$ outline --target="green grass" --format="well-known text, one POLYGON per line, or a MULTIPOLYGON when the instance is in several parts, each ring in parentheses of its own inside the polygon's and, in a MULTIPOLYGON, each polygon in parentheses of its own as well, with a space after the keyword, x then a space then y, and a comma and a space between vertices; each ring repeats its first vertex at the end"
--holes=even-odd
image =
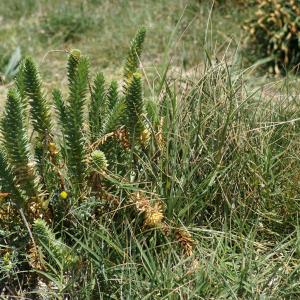
POLYGON ((213 32, 209 26, 206 39, 207 22, 211 7, 210 3, 203 4, 196 1, 171 1, 167 0, 159 1, 116 1, 112 4, 108 1, 55 1, 41 1, 31 0, 32 6, 23 1, 13 0, 8 4, 0 3, 0 9, 4 26, 1 35, 5 43, 5 47, 11 51, 17 46, 21 47, 24 55, 34 55, 42 64, 42 71, 49 75, 50 80, 61 74, 63 69, 61 65, 65 58, 64 53, 51 51, 72 48, 78 48, 91 57, 98 67, 110 76, 120 77, 120 67, 128 45, 128 41, 134 34, 137 27, 146 26, 148 31, 148 39, 146 43, 147 52, 143 62, 147 72, 155 76, 156 72, 166 55, 172 57, 172 68, 188 70, 203 62, 203 54, 208 46, 216 53, 222 53, 227 46, 228 41, 239 40, 240 29, 236 22, 244 17, 242 11, 238 9, 232 13, 228 10, 216 10, 212 21, 213 32))
MULTIPOLYGON (((10 232, 0 228, 0 290, 6 287, 6 294, 30 299, 45 294, 51 299, 194 299, 298 299, 300 295, 300 226, 298 218, 300 207, 299 191, 300 111, 296 77, 270 79, 265 76, 258 77, 254 66, 246 69, 242 66, 239 52, 241 40, 240 24, 252 11, 248 9, 219 7, 212 11, 209 1, 77 1, 31 1, 31 6, 24 1, 13 0, 0 6, 4 28, 0 36, 6 41, 3 47, 7 52, 20 45, 23 54, 33 56, 40 66, 46 89, 49 93, 54 86, 66 92, 65 53, 52 51, 77 48, 90 57, 92 76, 97 71, 103 72, 108 79, 121 80, 125 58, 130 40, 139 26, 146 25, 147 35, 142 58, 142 68, 145 90, 145 103, 148 113, 150 129, 157 133, 161 117, 164 147, 160 150, 153 139, 147 151, 136 154, 130 153, 139 163, 139 168, 135 170, 135 185, 126 183, 132 166, 125 164, 127 157, 109 163, 109 170, 124 172, 110 179, 112 190, 126 205, 121 204, 117 207, 91 197, 76 206, 68 208, 67 214, 63 216, 64 202, 58 203, 57 210, 61 215, 53 226, 57 236, 67 244, 68 250, 81 258, 70 268, 67 261, 60 261, 49 245, 44 245, 48 268, 27 273, 28 263, 20 236, 26 237, 27 228, 13 225, 22 223, 19 215, 8 220, 2 216, 2 221, 10 224, 10 232), (163 202, 165 219, 173 230, 168 235, 159 229, 146 229, 142 227, 140 214, 132 211, 124 199, 136 189, 146 190, 150 195, 159 195, 163 202), (191 233, 194 244, 191 256, 186 255, 174 230, 182 226, 191 233)), ((60 201, 53 190, 53 200, 60 201)))

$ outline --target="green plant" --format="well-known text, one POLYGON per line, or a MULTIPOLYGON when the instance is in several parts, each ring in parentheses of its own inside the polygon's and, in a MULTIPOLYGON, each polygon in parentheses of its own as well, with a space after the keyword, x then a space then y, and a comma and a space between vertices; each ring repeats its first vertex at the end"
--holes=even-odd
POLYGON ((248 48, 253 56, 257 59, 267 59, 266 65, 269 66, 271 72, 278 74, 284 72, 288 69, 294 69, 297 73, 300 60, 300 50, 299 46, 300 42, 298 32, 300 28, 300 2, 297 0, 290 0, 286 1, 280 0, 271 1, 267 0, 260 0, 258 3, 257 9, 253 18, 246 22, 244 27, 248 36, 247 42, 248 48))
POLYGON ((38 246, 44 250, 43 252, 48 254, 47 255, 49 263, 53 265, 53 263, 59 266, 63 265, 64 269, 68 267, 76 262, 76 255, 71 253, 71 251, 61 240, 56 238, 55 235, 46 222, 42 219, 36 219, 33 224, 32 229, 33 227, 33 235, 38 246))
MULTIPOLYGON (((112 81, 108 89, 103 75, 98 73, 90 87, 89 60, 74 48, 68 55, 67 71, 69 92, 66 97, 57 89, 53 89, 54 112, 43 88, 43 84, 37 67, 31 58, 27 58, 22 62, 19 73, 16 78, 16 86, 9 90, 4 113, 1 121, 0 184, 1 195, 5 195, 5 203, 1 204, 4 216, 12 207, 20 217, 14 223, 22 229, 22 234, 17 242, 10 241, 7 247, 17 247, 20 261, 24 255, 28 265, 16 266, 26 273, 32 268, 38 272, 47 272, 48 279, 52 278, 59 289, 63 290, 65 284, 59 283, 62 275, 65 279, 66 273, 77 268, 75 262, 85 261, 85 257, 73 253, 72 248, 77 244, 81 245, 77 230, 77 218, 87 223, 97 218, 99 213, 110 214, 110 205, 119 203, 121 212, 119 218, 113 218, 118 231, 123 225, 123 220, 128 217, 125 212, 130 202, 132 219, 137 211, 142 216, 143 224, 140 228, 159 228, 164 218, 163 207, 159 198, 153 199, 139 191, 148 187, 131 178, 131 171, 137 172, 141 166, 141 157, 151 154, 147 148, 150 138, 150 132, 146 133, 145 113, 142 86, 142 78, 138 71, 142 45, 146 29, 141 29, 131 44, 125 66, 123 95, 119 94, 117 82, 112 81), (84 121, 88 115, 88 124, 84 121), (21 246, 28 251, 22 251, 21 246), (55 271, 55 265, 60 271, 55 271), (74 215, 69 219, 68 214, 74 215)), ((13 229, 8 215, 1 225, 9 232, 13 229)), ((137 218, 136 223, 142 225, 141 219, 137 218)), ((32 277, 28 275, 28 284, 32 277)), ((165 229, 170 227, 165 223, 165 229)), ((190 239, 186 244, 192 244, 190 239)))
POLYGON ((21 54, 21 50, 18 46, 13 53, 9 56, 5 56, 5 55, 0 58, 0 82, 4 83, 10 81, 14 78, 18 71, 19 65, 22 58, 21 54))
MULTIPOLYGON (((1 134, 0 171, 0 298, 99 299, 269 299, 299 299, 299 293, 299 150, 299 106, 297 100, 298 90, 288 78, 267 86, 280 96, 280 100, 259 88, 247 70, 240 70, 237 65, 219 57, 211 57, 206 53, 204 66, 197 71, 174 75, 173 67, 177 63, 174 47, 170 45, 173 61, 166 57, 166 62, 153 81, 146 61, 143 71, 147 76, 148 90, 143 94, 143 77, 135 66, 123 83, 110 82, 97 71, 95 78, 88 71, 87 90, 85 76, 87 68, 78 65, 86 60, 79 50, 70 50, 68 58, 69 86, 53 90, 53 101, 48 98, 46 88, 30 58, 21 64, 15 86, 10 94, 17 96, 7 108, 3 117, 8 121, 8 112, 17 104, 12 116, 16 118, 21 110, 23 118, 16 123, 25 127, 26 139, 14 141, 9 137, 9 145, 23 149, 23 143, 30 149, 19 159, 9 162, 4 141, 5 134, 1 134), (13 163, 15 161, 23 165, 29 160, 29 171, 20 180, 13 163), (26 192, 32 175, 36 180, 35 195, 28 197, 26 192), (76 135, 71 129, 77 126, 82 133, 76 135), (77 139, 78 145, 71 149, 72 138, 77 139), (70 115, 81 121, 79 127, 70 115), (76 175, 79 170, 85 170, 85 175, 76 175)), ((166 25, 168 12, 184 2, 156 1, 149 4, 137 2, 123 3, 119 11, 129 13, 128 5, 139 8, 130 15, 135 22, 140 8, 150 19, 152 6, 157 8, 157 15, 166 25)), ((117 32, 113 41, 105 44, 114 55, 109 57, 110 63, 118 64, 114 50, 114 42, 121 50, 123 40, 119 39, 129 25, 128 18, 117 18, 117 32)), ((211 6, 205 1, 204 5, 187 6, 186 11, 192 17, 202 9, 203 17, 211 6)), ((190 37, 182 40, 186 54, 193 56, 189 49, 194 48, 199 63, 199 49, 190 37)), ((215 9, 212 24, 227 24, 228 19, 215 9)), ((163 45, 166 35, 159 43, 147 44, 146 50, 163 45)), ((24 135, 18 125, 10 135, 14 137, 24 135)), ((160 25, 154 24, 155 38, 161 39, 160 25)), ((18 158, 23 151, 10 153, 10 157, 18 158)), ((47 60, 43 60, 42 71, 48 70, 47 60)), ((199 38, 199 26, 195 26, 195 40, 199 38)), ((240 11, 235 11, 235 20, 242 19, 240 11)), ((218 32, 207 30, 219 41, 218 32)), ((176 20, 177 14, 173 13, 169 22, 176 20)), ((136 50, 131 48, 129 52, 135 54, 136 50)), ((102 51, 101 58, 108 59, 102 51)), ((98 59, 99 48, 95 47, 98 59)), ((140 61, 136 56, 131 61, 140 61)))

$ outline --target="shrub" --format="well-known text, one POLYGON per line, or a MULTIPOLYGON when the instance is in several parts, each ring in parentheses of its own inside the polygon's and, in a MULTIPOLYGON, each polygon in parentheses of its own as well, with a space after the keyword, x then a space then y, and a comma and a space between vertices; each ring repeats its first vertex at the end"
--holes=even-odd
MULTIPOLYGON (((145 30, 141 28, 133 40, 129 51, 124 70, 124 83, 123 94, 119 92, 118 84, 113 80, 108 88, 103 74, 98 73, 90 85, 89 61, 77 48, 69 52, 67 65, 68 91, 67 96, 57 89, 52 92, 54 110, 45 92, 37 66, 31 58, 27 58, 22 62, 16 81, 16 85, 9 90, 4 112, 1 123, 0 164, 0 207, 2 235, 1 241, 9 250, 5 252, 6 258, 10 256, 11 249, 16 249, 16 264, 15 268, 22 271, 23 289, 27 286, 37 287, 40 279, 39 272, 46 272, 61 293, 65 286, 61 284, 60 280, 68 282, 67 276, 68 272, 77 272, 79 263, 88 263, 85 259, 85 251, 78 251, 82 235, 78 231, 79 222, 88 226, 101 220, 103 214, 114 220, 115 231, 120 231, 126 222, 136 222, 137 230, 164 228, 160 232, 170 233, 171 229, 164 218, 164 207, 159 196, 152 191, 147 191, 147 185, 138 181, 142 158, 150 160, 149 143, 152 136, 147 120, 151 118, 147 113, 142 90, 142 78, 139 72, 139 61, 145 36, 145 30)), ((187 254, 191 255, 193 240, 187 232, 181 230, 179 242, 187 254)), ((14 286, 19 279, 17 275, 8 286, 14 286)), ((3 278, 9 278, 9 272, 4 268, 3 278)))
POLYGON ((288 69, 294 68, 298 72, 298 65, 300 62, 300 38, 298 33, 300 29, 300 0, 260 0, 254 17, 250 20, 246 22, 245 28, 246 32, 249 36, 247 40, 247 44, 250 51, 250 55, 253 55, 255 59, 267 59, 266 65, 269 66, 271 72, 279 74, 288 69))

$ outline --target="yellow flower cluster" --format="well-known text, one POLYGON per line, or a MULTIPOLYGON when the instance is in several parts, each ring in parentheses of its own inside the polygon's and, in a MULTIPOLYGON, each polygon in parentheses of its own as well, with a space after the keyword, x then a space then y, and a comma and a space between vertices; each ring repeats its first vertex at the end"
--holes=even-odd
POLYGON ((138 212, 143 213, 144 213, 144 227, 157 227, 161 225, 164 217, 161 203, 157 201, 152 205, 151 204, 149 199, 143 193, 139 191, 140 192, 136 192, 131 195, 131 200, 134 204, 138 212))

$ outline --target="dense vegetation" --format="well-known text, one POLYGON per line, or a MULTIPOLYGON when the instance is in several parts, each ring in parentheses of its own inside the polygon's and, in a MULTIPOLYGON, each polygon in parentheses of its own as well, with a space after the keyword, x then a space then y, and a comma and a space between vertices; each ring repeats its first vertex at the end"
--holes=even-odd
POLYGON ((271 72, 278 74, 285 72, 289 69, 293 69, 298 73, 298 66, 300 62, 300 39, 299 35, 300 23, 300 0, 277 0, 273 1, 265 0, 259 0, 255 15, 247 24, 245 27, 249 34, 249 39, 248 44, 252 51, 253 59, 267 59, 265 63, 269 67, 271 72))
MULTIPOLYGON (((300 259, 299 189, 300 117, 299 97, 293 72, 279 79, 261 77, 255 71, 258 64, 262 71, 269 67, 278 74, 296 66, 284 63, 284 52, 256 52, 255 48, 272 49, 265 44, 273 45, 261 31, 264 21, 270 22, 269 18, 258 19, 252 15, 259 9, 268 9, 281 0, 250 2, 231 1, 203 2, 160 1, 156 2, 117 1, 121 8, 97 0, 81 1, 53 1, 53 7, 46 1, 21 1, 13 0, 0 8, 7 23, 28 22, 26 31, 41 28, 39 34, 31 35, 36 48, 21 49, 26 57, 20 62, 15 82, 4 85, 7 95, 0 121, 0 292, 1 298, 59 299, 299 299, 300 259), (252 33, 260 32, 240 52, 237 27, 246 23, 252 33), (244 49, 250 45, 255 65, 244 68, 244 49), (138 30, 129 47, 124 40, 136 28, 128 20, 147 25, 138 30), (114 18, 107 18, 102 14, 88 14, 97 9, 115 12, 114 18), (117 27, 112 34, 102 25, 113 21, 117 27), (49 48, 48 44, 67 49, 45 54, 49 48), (121 70, 118 65, 124 52, 128 52, 121 70), (159 60, 159 67, 150 66, 151 59, 159 60), (274 68, 281 57, 278 73, 274 68), (59 67, 63 59, 67 69, 59 67), (126 9, 127 23, 122 17, 126 9), (36 13, 42 6, 43 14, 36 13), (105 43, 97 44, 103 38, 105 43)), ((290 0, 281 10, 295 11, 290 0)), ((12 28, 7 28, 3 35, 13 34, 12 28)), ((23 42, 26 35, 22 30, 18 35, 23 42)), ((299 55, 293 47, 289 53, 299 55)), ((294 55, 289 61, 298 62, 294 55)))

